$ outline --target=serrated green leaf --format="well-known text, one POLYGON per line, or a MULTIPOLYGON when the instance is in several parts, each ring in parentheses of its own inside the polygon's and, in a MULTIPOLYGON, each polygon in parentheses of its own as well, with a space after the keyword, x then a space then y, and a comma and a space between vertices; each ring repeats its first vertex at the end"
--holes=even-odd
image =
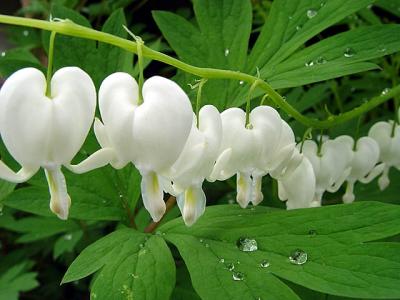
POLYGON ((297 299, 296 295, 278 279, 282 278, 315 290, 325 293, 350 297, 381 298, 396 298, 400 296, 400 258, 393 253, 400 250, 400 243, 365 243, 400 233, 400 207, 376 202, 362 202, 348 205, 329 206, 316 209, 308 209, 289 211, 275 211, 262 207, 244 210, 234 206, 224 206, 208 207, 204 216, 191 228, 185 227, 181 220, 175 220, 164 225, 159 230, 166 234, 165 238, 176 245, 187 265, 192 278, 194 288, 203 299, 214 299, 216 294, 218 299, 242 299, 248 297, 260 297, 264 299, 297 299), (253 252, 243 252, 238 249, 237 242, 242 236, 257 240, 258 250, 253 252), (308 254, 308 261, 302 266, 291 264, 288 258, 293 250, 300 248, 308 254), (230 263, 234 264, 234 271, 243 273, 245 279, 241 281, 233 281, 233 274, 226 266, 230 263), (260 263, 268 259, 270 266, 262 269, 260 263))
POLYGON ((92 298, 101 299, 168 299, 173 289, 175 282, 175 268, 173 259, 169 250, 163 239, 157 236, 150 236, 130 229, 122 229, 112 233, 96 242, 85 249, 70 266, 65 275, 62 282, 65 283, 80 279, 100 270, 91 288, 91 294, 92 298))
POLYGON ((325 1, 315 0, 295 0, 291 1, 281 0, 273 2, 269 16, 251 52, 249 59, 248 70, 254 73, 257 66, 262 72, 284 60, 315 35, 349 15, 365 7, 374 2, 374 0, 356 0, 352 1, 342 0, 325 1), (307 17, 307 11, 314 11, 313 17, 307 17))
POLYGON ((17 300, 19 292, 29 291, 39 285, 36 279, 37 273, 33 272, 27 272, 27 270, 31 264, 29 261, 24 261, 10 268, 0 275, 0 300, 17 300))
MULTIPOLYGON (((111 45, 100 43, 98 44, 94 41, 60 35, 56 35, 54 50, 54 70, 68 66, 77 66, 84 70, 90 75, 98 88, 102 80, 112 73, 119 71, 132 72, 133 54, 111 45)), ((102 31, 126 38, 128 33, 122 28, 126 23, 125 17, 122 8, 113 12, 106 21, 103 26, 102 31)), ((52 14, 54 18, 68 19, 80 25, 87 27, 91 27, 87 19, 78 13, 74 11, 59 5, 52 6, 52 14)), ((47 47, 49 37, 49 33, 44 33, 44 46, 47 47)))
POLYGON ((337 77, 366 70, 377 66, 371 64, 362 62, 394 53, 400 50, 400 40, 396 37, 400 36, 400 25, 390 24, 388 25, 379 25, 363 27, 350 31, 339 34, 321 41, 296 53, 289 58, 273 68, 265 70, 263 74, 275 88, 279 88, 296 86, 337 77))
MULTIPOLYGON (((178 15, 167 12, 156 11, 152 13, 157 24, 168 42, 180 58, 184 61, 199 67, 207 67, 220 68, 234 70, 243 70, 246 62, 247 51, 251 28, 252 11, 250 1, 246 0, 221 0, 217 1, 206 0, 194 1, 194 9, 197 21, 198 28, 178 15)), ((225 105, 232 97, 231 93, 238 83, 236 82, 224 80, 214 80, 209 82, 204 86, 203 95, 203 103, 211 103, 222 109, 225 105)))

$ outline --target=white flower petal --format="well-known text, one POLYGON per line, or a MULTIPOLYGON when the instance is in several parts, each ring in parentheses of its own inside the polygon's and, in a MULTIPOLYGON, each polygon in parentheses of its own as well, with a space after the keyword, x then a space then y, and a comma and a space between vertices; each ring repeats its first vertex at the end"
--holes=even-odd
POLYGON ((135 159, 134 163, 140 169, 154 170, 161 173, 167 171, 178 158, 185 144, 191 129, 193 118, 193 111, 188 97, 182 89, 174 82, 168 79, 154 75, 143 84, 143 93, 144 103, 137 107, 135 111, 133 125, 133 137, 138 155, 135 159))
POLYGON ((5 165, 3 161, 0 160, 0 177, 1 179, 16 183, 20 183, 24 182, 28 180, 38 171, 40 167, 39 166, 31 168, 25 167, 22 168, 16 173, 6 165, 5 165))
POLYGON ((45 173, 48 183, 50 193, 51 197, 50 202, 50 207, 51 211, 57 215, 60 219, 65 220, 68 218, 69 210, 71 203, 70 197, 67 192, 67 188, 65 178, 61 170, 61 166, 54 166, 51 168, 46 168, 45 173))
POLYGON ((65 165, 69 170, 75 173, 80 174, 88 172, 95 169, 100 168, 108 164, 115 156, 115 154, 114 149, 110 148, 104 148, 97 151, 81 162, 79 164, 75 165, 70 165, 72 164, 65 165))
POLYGON ((237 195, 236 199, 238 203, 242 208, 246 208, 248 204, 249 204, 253 197, 252 178, 251 180, 250 174, 243 173, 238 171, 237 176, 237 195))
POLYGON ((187 226, 192 226, 198 219, 204 213, 206 204, 206 198, 204 193, 201 186, 193 186, 188 188, 184 192, 177 196, 177 202, 181 212, 184 221, 187 226))
POLYGON ((101 84, 99 92, 99 106, 104 128, 97 122, 95 122, 95 130, 97 138, 102 147, 111 147, 115 149, 116 155, 116 160, 112 163, 114 167, 122 167, 135 158, 137 152, 135 144, 133 140, 133 122, 135 111, 138 105, 139 91, 138 85, 135 79, 127 73, 118 72, 108 76, 101 84))
POLYGON ((141 172, 142 177, 141 186, 142 197, 144 205, 146 209, 150 214, 154 222, 159 222, 166 210, 166 206, 163 197, 163 190, 160 183, 159 179, 156 173, 151 171, 149 172, 141 172))

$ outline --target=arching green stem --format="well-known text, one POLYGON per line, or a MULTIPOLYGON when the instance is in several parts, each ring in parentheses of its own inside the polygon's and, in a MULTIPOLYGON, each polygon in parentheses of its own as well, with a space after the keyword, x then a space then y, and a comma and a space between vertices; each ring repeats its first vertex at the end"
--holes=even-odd
POLYGON ((308 128, 303 135, 300 148, 300 153, 302 153, 303 149, 304 143, 307 139, 311 139, 312 137, 312 132, 313 128, 308 128))
POLYGON ((251 97, 254 90, 260 82, 260 80, 258 79, 256 80, 255 80, 251 86, 246 99, 246 121, 245 125, 247 129, 249 125, 251 128, 250 119, 249 121, 250 116, 251 102, 251 97))
POLYGON ((49 45, 48 61, 46 79, 46 96, 50 98, 51 96, 51 80, 53 72, 53 68, 54 50, 54 44, 55 40, 56 32, 52 31, 50 36, 49 45))
POLYGON ((203 85, 207 82, 207 79, 203 79, 205 78, 201 79, 199 83, 198 84, 198 88, 196 100, 196 112, 197 124, 197 128, 201 127, 200 126, 200 122, 199 113, 201 106, 201 98, 203 85))
MULTIPOLYGON (((258 80, 258 87, 268 94, 274 103, 284 111, 298 121, 308 127, 312 127, 318 129, 324 129, 332 127, 357 117, 369 111, 400 93, 400 85, 395 86, 387 93, 375 97, 358 107, 345 113, 334 116, 330 116, 325 120, 320 120, 313 118, 309 118, 303 115, 283 99, 281 95, 274 90, 267 82, 260 79, 255 76, 235 71, 195 67, 165 54, 151 49, 143 45, 142 50, 143 57, 145 57, 165 63, 186 72, 203 78, 214 79, 229 79, 243 81, 252 84, 258 80)), ((52 22, 27 18, 17 17, 4 15, 0 15, 0 23, 30 27, 51 31, 66 35, 99 41, 100 42, 107 43, 137 54, 137 43, 113 35, 75 24, 71 21, 67 20, 60 22, 52 22)))

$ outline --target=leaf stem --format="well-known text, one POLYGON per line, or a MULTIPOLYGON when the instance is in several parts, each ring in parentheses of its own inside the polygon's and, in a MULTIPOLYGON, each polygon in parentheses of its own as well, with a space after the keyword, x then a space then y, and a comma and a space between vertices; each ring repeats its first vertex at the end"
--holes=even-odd
MULTIPOLYGON (((281 95, 274 90, 268 83, 254 76, 236 71, 207 68, 202 68, 190 65, 165 54, 151 49, 143 45, 142 49, 144 57, 162 62, 177 68, 188 73, 204 78, 211 79, 229 79, 243 81, 252 84, 258 80, 258 87, 268 94, 275 104, 288 114, 301 123, 308 127, 312 127, 316 129, 326 129, 355 118, 369 111, 400 93, 400 85, 395 86, 387 93, 374 97, 371 100, 352 110, 335 116, 330 116, 325 120, 320 120, 313 118, 309 118, 303 115, 283 99, 281 95)), ((53 31, 65 35, 94 40, 113 45, 137 54, 137 43, 106 33, 102 32, 76 24, 69 20, 58 22, 52 22, 27 18, 3 15, 0 14, 0 23, 14 25, 36 28, 44 30, 53 31)))
POLYGON ((51 80, 53 72, 53 67, 54 51, 54 47, 56 32, 54 31, 52 31, 50 36, 49 45, 48 61, 46 79, 46 95, 49 99, 51 96, 51 80))
POLYGON ((254 90, 260 82, 260 81, 258 78, 257 80, 253 82, 248 93, 246 101, 246 121, 245 125, 247 129, 249 125, 251 127, 250 121, 250 117, 251 101, 251 96, 254 90))
POLYGON ((201 79, 198 85, 198 90, 196 100, 196 112, 197 124, 197 128, 200 128, 200 122, 199 113, 201 106, 201 98, 203 85, 207 82, 207 79, 203 79, 205 78, 201 79))

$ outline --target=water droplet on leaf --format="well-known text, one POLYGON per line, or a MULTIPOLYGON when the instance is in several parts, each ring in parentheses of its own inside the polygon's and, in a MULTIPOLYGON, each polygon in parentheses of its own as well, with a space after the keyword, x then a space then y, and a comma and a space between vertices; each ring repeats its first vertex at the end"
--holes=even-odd
POLYGON ((225 259, 224 258, 220 258, 219 262, 222 263, 226 262, 225 261, 225 259))
POLYGON ((266 268, 270 266, 270 262, 267 260, 265 259, 261 261, 260 265, 262 268, 266 268))
POLYGON ((225 57, 227 57, 229 55, 230 51, 227 47, 224 52, 225 57))
POLYGON ((310 9, 306 11, 308 12, 306 13, 308 18, 310 19, 315 17, 318 13, 318 11, 314 9, 310 9))
POLYGON ((244 252, 252 252, 258 250, 257 240, 244 237, 242 237, 238 239, 236 244, 239 249, 240 250, 244 252))
POLYGON ((290 264, 291 263, 297 265, 302 265, 306 263, 308 258, 308 256, 306 252, 300 249, 296 249, 292 251, 289 257, 290 264))
POLYGON ((381 95, 387 95, 390 91, 390 89, 388 88, 386 88, 382 90, 381 95))
POLYGON ((4 52, 1 52, 1 57, 5 57, 6 56, 6 52, 2 51, 4 52))
POLYGON ((314 62, 312 60, 305 63, 306 68, 307 67, 311 67, 314 66, 314 62))
POLYGON ((226 265, 226 266, 229 271, 233 271, 235 267, 233 263, 230 263, 226 265))
POLYGON ((24 30, 23 32, 23 36, 27 37, 28 35, 29 37, 29 31, 28 30, 24 30))
POLYGON ((354 49, 349 47, 345 49, 344 54, 345 57, 349 58, 353 57, 356 53, 354 49))
POLYGON ((238 281, 243 281, 245 276, 244 275, 243 273, 239 272, 233 272, 232 276, 233 280, 238 281))
POLYGON ((65 236, 64 234, 64 239, 68 241, 72 239, 72 234, 66 234, 65 236))
POLYGON ((297 32, 298 31, 302 29, 302 25, 297 25, 296 28, 297 32))
POLYGON ((325 57, 321 56, 317 58, 316 63, 317 64, 325 64, 327 61, 325 57))
POLYGON ((239 84, 242 85, 244 84, 244 81, 240 80, 242 81, 239 81, 239 84))
POLYGON ((314 229, 310 229, 308 233, 310 236, 316 236, 318 234, 316 230, 314 229))

